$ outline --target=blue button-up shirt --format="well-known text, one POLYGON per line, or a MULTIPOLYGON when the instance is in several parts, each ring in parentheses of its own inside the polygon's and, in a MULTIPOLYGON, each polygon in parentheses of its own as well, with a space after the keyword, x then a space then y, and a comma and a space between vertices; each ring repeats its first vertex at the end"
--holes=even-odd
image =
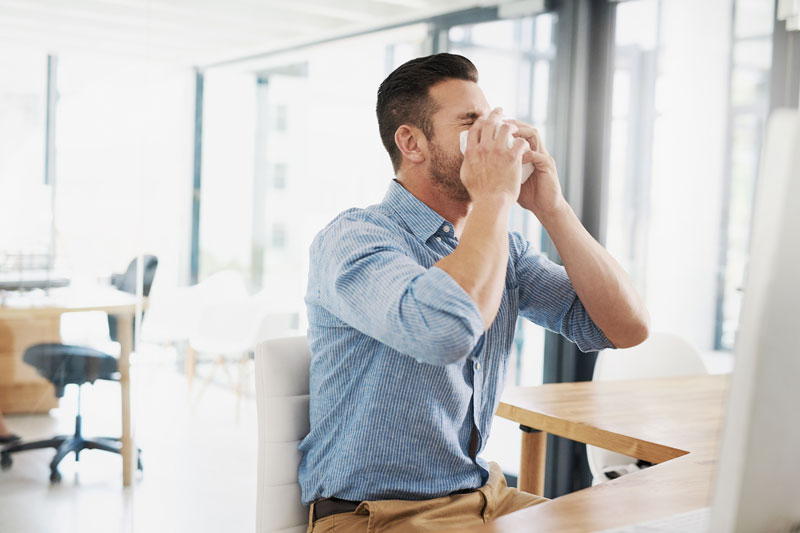
POLYGON ((471 435, 476 429, 478 454, 484 447, 503 388, 518 314, 571 340, 583 351, 613 347, 588 315, 562 267, 535 252, 521 234, 509 233, 510 251, 503 296, 499 311, 489 330, 485 332, 481 314, 467 293, 443 270, 433 265, 459 245, 452 225, 394 181, 382 203, 363 209, 344 211, 317 235, 311 247, 309 280, 306 300, 309 322, 308 335, 312 356, 310 376, 310 431, 299 447, 302 453, 299 475, 304 503, 328 496, 349 500, 403 499, 412 500, 428 499, 484 485, 488 478, 488 465, 483 459, 469 456, 471 435))

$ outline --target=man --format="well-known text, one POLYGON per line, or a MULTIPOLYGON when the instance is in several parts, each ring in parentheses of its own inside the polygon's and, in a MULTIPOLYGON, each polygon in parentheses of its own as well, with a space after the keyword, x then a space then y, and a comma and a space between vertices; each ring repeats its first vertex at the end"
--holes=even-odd
POLYGON ((555 166, 533 127, 516 121, 501 121, 501 109, 491 110, 477 83, 478 73, 470 61, 458 55, 440 54, 409 61, 390 74, 379 88, 377 106, 379 130, 397 175, 382 203, 368 208, 346 210, 321 231, 312 244, 307 300, 311 362, 310 432, 300 445, 302 456, 299 473, 304 502, 311 504, 308 531, 402 531, 455 529, 475 525, 545 500, 506 486, 499 468, 480 459, 503 386, 518 314, 577 343, 582 351, 634 346, 648 337, 648 315, 628 277, 615 260, 586 232, 562 195, 555 166), (566 268, 538 255, 518 233, 508 233, 509 213, 515 201, 537 216, 555 244, 566 268), (533 162, 535 173, 521 186, 521 162, 533 162), (469 130, 465 156, 459 151, 459 133, 469 130))

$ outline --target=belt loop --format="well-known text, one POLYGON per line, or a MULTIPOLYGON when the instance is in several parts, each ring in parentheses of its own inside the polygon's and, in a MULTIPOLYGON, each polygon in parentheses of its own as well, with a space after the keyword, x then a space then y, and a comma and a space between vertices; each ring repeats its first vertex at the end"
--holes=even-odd
POLYGON ((312 533, 314 519, 313 521, 314 512, 314 508, 315 502, 312 501, 309 506, 309 513, 308 522, 309 524, 306 533, 312 533))

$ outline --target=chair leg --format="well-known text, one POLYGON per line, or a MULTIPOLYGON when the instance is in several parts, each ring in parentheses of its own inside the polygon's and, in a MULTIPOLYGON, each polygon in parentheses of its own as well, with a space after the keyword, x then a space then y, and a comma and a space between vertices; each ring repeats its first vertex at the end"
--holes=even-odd
POLYGON ((66 436, 59 436, 50 439, 26 443, 19 443, 5 448, 1 451, 4 455, 29 450, 53 448, 58 449, 64 442, 71 437, 66 436))
POLYGON ((184 369, 187 379, 188 390, 190 398, 191 398, 195 374, 197 356, 195 350, 191 346, 187 346, 184 364, 184 369))
POLYGON ((61 476, 58 470, 58 465, 70 452, 74 452, 76 456, 76 461, 79 460, 79 454, 84 444, 84 439, 77 437, 65 441, 56 451, 56 453, 50 464, 51 475, 50 478, 51 482, 58 482, 61 480, 61 476))
POLYGON ((96 449, 118 454, 121 454, 121 450, 120 447, 103 441, 99 439, 92 439, 90 440, 85 440, 84 443, 83 448, 88 449, 96 449))

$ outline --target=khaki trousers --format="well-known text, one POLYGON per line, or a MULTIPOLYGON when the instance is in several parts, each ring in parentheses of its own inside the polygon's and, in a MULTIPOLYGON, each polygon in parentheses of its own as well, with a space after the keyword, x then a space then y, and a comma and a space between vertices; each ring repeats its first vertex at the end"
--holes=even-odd
POLYGON ((439 531, 456 530, 483 524, 505 514, 547 501, 546 498, 527 493, 508 487, 499 466, 492 462, 490 466, 490 476, 486 485, 472 492, 419 501, 393 500, 363 501, 354 512, 335 514, 320 519, 312 524, 313 510, 313 503, 310 510, 308 533, 344 532, 349 533, 394 533, 420 531, 439 531))

